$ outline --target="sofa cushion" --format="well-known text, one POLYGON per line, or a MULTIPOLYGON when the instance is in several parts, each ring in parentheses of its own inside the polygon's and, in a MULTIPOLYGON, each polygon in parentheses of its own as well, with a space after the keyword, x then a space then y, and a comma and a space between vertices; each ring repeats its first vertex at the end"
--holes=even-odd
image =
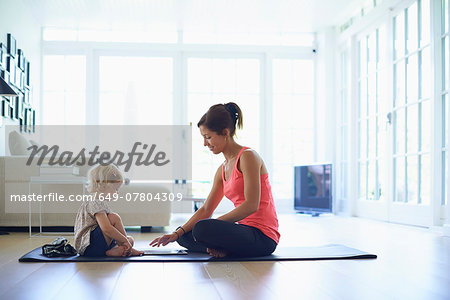
POLYGON ((9 147, 10 153, 11 155, 15 155, 24 156, 29 154, 29 150, 26 149, 31 146, 31 145, 24 136, 23 136, 16 131, 13 131, 9 133, 9 147))

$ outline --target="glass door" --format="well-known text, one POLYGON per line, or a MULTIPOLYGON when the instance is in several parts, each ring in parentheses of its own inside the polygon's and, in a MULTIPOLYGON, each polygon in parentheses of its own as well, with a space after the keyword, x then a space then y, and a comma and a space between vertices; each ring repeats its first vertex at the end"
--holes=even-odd
POLYGON ((432 76, 431 71, 430 16, 430 2, 426 0, 416 2, 396 15, 393 21, 393 81, 394 85, 392 109, 394 119, 393 126, 393 193, 389 216, 390 221, 419 225, 429 225, 431 220, 431 208, 430 204, 431 186, 431 138, 432 134, 431 103, 432 76))
POLYGON ((387 21, 377 28, 360 35, 357 44, 359 62, 357 76, 358 98, 357 130, 358 134, 358 170, 359 188, 357 206, 357 216, 368 217, 402 223, 427 226, 432 222, 431 214, 432 146, 432 90, 433 86, 431 66, 430 17, 430 0, 415 1, 409 6, 394 13, 392 21, 387 21))
POLYGON ((359 180, 358 188, 357 215, 419 226, 442 225, 445 218, 444 208, 448 201, 448 138, 449 124, 448 120, 449 52, 448 24, 449 14, 448 0, 435 1, 419 0, 393 11, 384 31, 383 26, 358 36, 356 40, 356 51, 358 55, 358 67, 353 78, 357 91, 358 112, 352 120, 356 120, 358 153, 357 158, 358 168, 354 167, 359 180))
POLYGON ((357 133, 358 149, 357 153, 358 185, 358 193, 356 209, 356 213, 360 216, 385 220, 389 217, 387 215, 388 175, 387 170, 388 164, 386 143, 388 134, 386 112, 387 105, 386 82, 386 56, 385 52, 387 37, 385 24, 359 36, 357 43, 357 51, 359 55, 359 60, 357 72, 357 98, 358 102, 357 119, 357 133))

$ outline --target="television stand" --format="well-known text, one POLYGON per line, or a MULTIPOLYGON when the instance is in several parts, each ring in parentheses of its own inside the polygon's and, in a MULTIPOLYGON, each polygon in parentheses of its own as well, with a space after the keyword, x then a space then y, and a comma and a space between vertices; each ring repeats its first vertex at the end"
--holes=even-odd
POLYGON ((308 211, 298 211, 295 213, 300 214, 308 214, 312 216, 310 217, 319 217, 321 213, 322 212, 308 211))

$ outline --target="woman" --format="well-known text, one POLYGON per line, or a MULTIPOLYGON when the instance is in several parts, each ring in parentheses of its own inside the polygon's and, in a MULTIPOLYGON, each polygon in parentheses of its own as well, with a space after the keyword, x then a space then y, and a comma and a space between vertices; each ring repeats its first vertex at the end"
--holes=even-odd
POLYGON ((191 251, 208 253, 215 258, 223 257, 227 255, 252 257, 270 255, 275 249, 279 241, 278 222, 267 171, 264 162, 255 151, 237 144, 234 139, 236 128, 242 128, 243 120, 242 113, 237 104, 231 102, 226 104, 218 104, 211 107, 197 124, 204 139, 204 144, 215 154, 223 154, 225 158, 224 162, 218 169, 215 175, 212 189, 204 204, 184 225, 179 227, 172 233, 157 238, 150 243, 151 246, 164 246, 174 241, 191 251), (234 203, 235 209, 215 219, 209 219, 225 195, 230 200, 234 203))

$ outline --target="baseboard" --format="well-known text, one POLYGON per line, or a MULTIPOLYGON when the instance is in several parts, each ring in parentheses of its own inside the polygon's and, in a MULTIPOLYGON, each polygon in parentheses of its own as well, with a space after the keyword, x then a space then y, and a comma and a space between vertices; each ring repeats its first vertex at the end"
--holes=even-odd
MULTIPOLYGON (((43 232, 72 232, 74 231, 74 227, 72 226, 43 226, 42 229, 43 232)), ((29 232, 29 227, 27 226, 13 226, 11 227, 0 227, 0 231, 11 232, 29 232)), ((40 230, 39 226, 32 226, 32 232, 39 232, 40 230)))

